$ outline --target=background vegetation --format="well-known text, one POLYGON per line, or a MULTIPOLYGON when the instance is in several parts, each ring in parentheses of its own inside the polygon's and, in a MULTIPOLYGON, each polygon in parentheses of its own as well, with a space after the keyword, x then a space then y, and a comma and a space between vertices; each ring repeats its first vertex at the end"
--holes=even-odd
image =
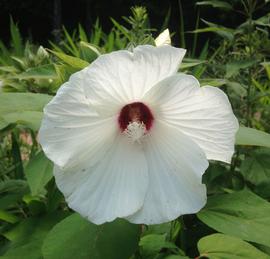
MULTIPOLYGON (((9 259, 22 258, 33 259, 98 258, 102 259, 153 258, 179 259, 184 258, 270 258, 270 135, 265 132, 270 132, 270 41, 269 37, 270 23, 269 1, 244 0, 213 1, 193 1, 193 17, 189 16, 190 8, 186 14, 185 1, 170 2, 172 7, 176 6, 179 13, 178 20, 173 16, 175 8, 160 10, 160 21, 153 27, 145 7, 135 7, 123 18, 109 19, 110 25, 103 29, 101 20, 94 20, 90 30, 79 24, 74 30, 69 30, 64 27, 48 41, 48 37, 41 39, 43 46, 21 36, 19 28, 10 16, 9 23, 10 42, 5 35, 0 43, 0 224, 0 258, 9 259), (208 84, 219 87, 227 93, 241 125, 236 141, 237 149, 231 165, 215 162, 211 162, 203 180, 207 187, 209 195, 207 205, 196 215, 185 215, 172 222, 153 226, 140 226, 119 220, 99 226, 90 223, 68 208, 61 193, 56 188, 52 174, 53 165, 43 154, 37 142, 37 134, 42 116, 43 107, 48 103, 62 83, 68 80, 70 75, 88 65, 101 54, 142 44, 154 44, 154 37, 167 27, 171 28, 172 40, 176 46, 186 47, 188 52, 179 71, 197 76, 202 85, 208 84), (203 16, 212 12, 216 18, 219 14, 221 19, 213 20, 203 16)), ((3 1, 2 4, 8 8, 8 2, 3 1)), ((151 0, 145 4, 151 6, 151 0)))

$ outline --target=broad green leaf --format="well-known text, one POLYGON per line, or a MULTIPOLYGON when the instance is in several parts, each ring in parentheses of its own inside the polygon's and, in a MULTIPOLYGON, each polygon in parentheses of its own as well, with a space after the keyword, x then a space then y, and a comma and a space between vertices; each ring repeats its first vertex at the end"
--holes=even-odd
POLYGON ((44 154, 43 152, 39 152, 37 155, 30 160, 25 169, 26 178, 28 182, 31 192, 33 196, 37 195, 43 192, 46 185, 52 177, 53 164, 52 163, 44 154))
POLYGON ((266 259, 270 257, 265 254, 250 244, 238 238, 232 237, 227 235, 219 234, 211 234, 213 235, 206 236, 199 240, 198 244, 198 248, 201 257, 206 257, 210 259, 266 259))
POLYGON ((32 259, 41 259, 42 257, 41 248, 43 241, 47 234, 50 229, 58 222, 67 216, 69 213, 56 213, 42 217, 29 218, 24 220, 17 225, 9 231, 3 234, 10 242, 7 246, 7 250, 1 258, 2 259, 19 259, 23 258, 32 259))
POLYGON ((265 147, 270 147, 270 134, 267 133, 262 131, 251 128, 240 126, 238 131, 236 135, 236 144, 239 145, 262 146, 265 147))
POLYGON ((259 150, 255 150, 248 154, 249 156, 242 162, 240 170, 241 170, 241 174, 245 177, 244 178, 255 185, 261 184, 261 183, 270 181, 270 149, 257 149, 259 150))
POLYGON ((232 10, 233 7, 232 6, 230 3, 223 1, 216 0, 213 0, 209 1, 201 1, 196 3, 196 5, 209 5, 215 8, 219 8, 227 10, 232 10))
POLYGON ((89 65, 90 64, 86 61, 76 57, 70 56, 66 54, 63 53, 50 50, 48 50, 56 56, 61 60, 68 64, 69 65, 77 69, 82 69, 89 65))
POLYGON ((226 73, 225 77, 228 78, 229 78, 237 74, 238 74, 239 70, 241 69, 245 69, 249 67, 250 67, 256 63, 257 63, 257 60, 255 59, 248 59, 246 60, 236 61, 229 63, 226 64, 226 73))
POLYGON ((101 225, 96 225, 91 223, 77 214, 74 214, 65 219, 54 227, 47 236, 42 247, 42 252, 45 259, 68 259, 72 258, 89 259, 87 258, 96 259, 127 259, 134 253, 137 248, 139 239, 140 230, 140 226, 131 224, 126 221, 119 220, 101 225))
POLYGON ((172 224, 171 222, 169 222, 165 223, 152 225, 147 226, 146 230, 143 233, 143 235, 156 234, 162 234, 167 233, 165 234, 170 235, 172 224))
POLYGON ((30 127, 36 131, 39 127, 42 116, 43 107, 51 100, 52 96, 44 94, 22 93, 0 93, 0 116, 5 122, 12 123, 17 123, 26 125, 30 127))
POLYGON ((9 121, 8 123, 4 118, 0 117, 0 130, 5 128, 9 125, 9 121))
POLYGON ((53 79, 57 78, 57 75, 53 64, 47 64, 45 65, 44 65, 27 69, 26 71, 20 74, 17 74, 13 76, 9 76, 8 79, 12 78, 25 79, 53 79))
POLYGON ((246 190, 229 194, 216 195, 208 198, 206 207, 200 211, 197 215, 199 219, 212 228, 220 232, 237 237, 245 240, 250 241, 268 246, 270 246, 270 203, 251 192, 246 190))
POLYGON ((21 112, 17 111, 19 112, 14 112, 3 115, 3 118, 8 124, 13 123, 24 125, 27 127, 31 128, 32 130, 36 131, 39 129, 41 121, 43 116, 43 112, 33 111, 23 111, 21 112))
POLYGON ((150 234, 141 238, 139 245, 141 247, 141 251, 143 258, 144 256, 146 257, 151 255, 155 255, 159 253, 163 248, 166 249, 180 251, 180 250, 175 244, 170 242, 166 240, 166 234, 150 234))
POLYGON ((45 94, 23 93, 1 93, 0 96, 0 115, 7 113, 15 112, 20 111, 42 111, 44 106, 51 100, 52 96, 45 94))

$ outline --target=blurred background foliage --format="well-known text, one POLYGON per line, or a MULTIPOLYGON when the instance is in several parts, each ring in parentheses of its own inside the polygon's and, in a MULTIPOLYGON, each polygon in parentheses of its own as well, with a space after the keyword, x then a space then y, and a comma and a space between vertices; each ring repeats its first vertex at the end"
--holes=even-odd
POLYGON ((30 1, 1 0, 0 5, 1 23, 0 60, 0 242, 0 258, 84 258, 165 258, 169 259, 192 258, 270 258, 270 134, 270 77, 270 14, 268 1, 245 0, 213 1, 112 1, 109 7, 107 1, 30 1), (154 44, 154 38, 166 28, 170 28, 173 45, 187 48, 187 54, 180 68, 181 72, 191 74, 198 78, 201 84, 219 87, 226 92, 242 127, 237 136, 237 149, 231 165, 211 162, 203 180, 207 186, 209 197, 206 207, 196 215, 186 215, 172 222, 155 226, 136 226, 121 220, 99 226, 89 223, 68 208, 52 177, 53 164, 42 153, 37 138, 43 108, 71 74, 85 67, 102 54, 121 49, 130 49, 139 44, 154 44))

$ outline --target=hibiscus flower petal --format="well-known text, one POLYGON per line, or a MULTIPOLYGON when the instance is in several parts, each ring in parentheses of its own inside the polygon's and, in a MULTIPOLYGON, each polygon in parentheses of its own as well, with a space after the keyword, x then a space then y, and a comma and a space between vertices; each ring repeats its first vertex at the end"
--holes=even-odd
POLYGON ((166 77, 176 73, 186 51, 183 49, 176 48, 169 46, 164 46, 156 47, 148 45, 143 45, 134 48, 133 52, 125 50, 121 50, 106 54, 101 56, 93 62, 90 66, 85 69, 86 73, 85 81, 84 85, 86 94, 91 102, 99 112, 101 114, 106 116, 117 113, 123 105, 139 100, 148 90, 158 82, 166 77))
POLYGON ((44 108, 44 116, 39 133, 39 140, 46 155, 57 165, 61 167, 68 167, 86 160, 92 165, 101 159, 103 155, 113 142, 117 129, 117 118, 113 118, 101 119, 92 106, 86 98, 82 88, 82 79, 84 76, 84 70, 72 75, 69 81, 61 86, 56 95, 48 105, 44 108))
POLYGON ((142 207, 148 184, 148 174, 147 163, 142 149, 142 145, 129 143, 127 137, 119 136, 110 149, 104 156, 100 162, 93 167, 90 166, 86 163, 85 165, 81 164, 75 167, 64 170, 56 167, 54 173, 58 187, 64 194, 67 202, 70 207, 91 221, 97 224, 101 224, 105 222, 109 222, 118 217, 125 217, 132 214, 137 211, 142 207))
POLYGON ((234 152, 235 135, 239 127, 238 122, 233 113, 230 102, 224 92, 217 88, 209 86, 200 87, 199 82, 193 76, 180 74, 168 78, 160 82, 147 93, 144 98, 146 103, 153 106, 155 112, 154 116, 167 122, 167 123, 176 127, 183 133, 188 136, 203 149, 208 159, 218 160, 229 163, 234 152))
POLYGON ((203 207, 206 201, 206 188, 201 182, 202 175, 208 166, 208 162, 204 153, 196 143, 175 128, 164 123, 156 121, 150 136, 146 140, 144 148, 148 165, 149 183, 144 204, 141 210, 126 218, 133 223, 158 224, 172 220, 183 214, 197 213, 203 207))

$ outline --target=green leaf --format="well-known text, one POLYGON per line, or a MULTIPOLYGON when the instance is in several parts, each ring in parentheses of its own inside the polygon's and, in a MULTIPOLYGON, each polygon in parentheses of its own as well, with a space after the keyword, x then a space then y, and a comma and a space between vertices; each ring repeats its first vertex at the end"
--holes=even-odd
POLYGON ((43 116, 43 112, 29 111, 18 112, 20 111, 17 112, 9 113, 5 115, 3 115, 3 117, 8 124, 13 123, 24 125, 27 127, 31 128, 32 130, 36 131, 39 129, 41 121, 43 116))
POLYGON ((204 79, 200 79, 201 86, 209 85, 211 86, 218 87, 222 86, 226 84, 226 80, 217 78, 202 78, 204 79))
POLYGON ((131 224, 123 220, 119 220, 101 225, 96 225, 91 223, 77 214, 74 214, 65 219, 54 227, 47 236, 42 249, 43 255, 45 259, 68 259, 72 258, 89 259, 87 258, 96 259, 127 259, 134 253, 137 248, 139 239, 140 230, 140 226, 131 224))
POLYGON ((35 196, 39 194, 44 192, 44 188, 53 176, 52 172, 53 168, 53 163, 45 156, 43 152, 39 152, 36 156, 33 157, 27 165, 25 169, 26 178, 28 182, 32 195, 35 196))
POLYGON ((82 69, 89 65, 90 64, 86 61, 76 57, 70 56, 66 54, 50 50, 47 51, 49 51, 59 58, 59 59, 63 61, 69 65, 77 69, 82 69))
POLYGON ((53 64, 48 64, 44 65, 27 69, 25 72, 13 76, 9 76, 8 78, 27 79, 53 79, 57 78, 57 75, 53 64))
POLYGON ((8 123, 4 118, 0 117, 0 130, 5 128, 9 125, 9 121, 8 123))
POLYGON ((245 190, 229 194, 225 194, 213 196, 208 199, 206 207, 197 214, 200 220, 212 228, 220 232, 237 237, 245 240, 250 241, 268 246, 270 246, 270 203, 249 191, 245 190))
POLYGON ((209 27, 199 29, 193 30, 195 31, 190 31, 190 33, 198 33, 213 32, 222 37, 229 40, 230 41, 232 41, 234 37, 234 30, 223 26, 221 26, 217 24, 206 21, 202 19, 203 22, 209 26, 209 27))
POLYGON ((7 246, 7 250, 1 258, 2 259, 17 259, 21 258, 34 259, 41 259, 42 257, 41 248, 43 241, 46 236, 48 232, 55 224, 68 215, 68 213, 62 213, 55 213, 44 217, 30 218, 24 220, 17 225, 9 231, 3 234, 5 237, 11 241, 7 246))
POLYGON ((233 237, 221 234, 213 234, 202 238, 198 241, 198 248, 201 257, 206 257, 210 259, 256 259, 254 258, 266 259, 270 257, 253 246, 246 242, 238 238, 233 237))
POLYGON ((15 223, 17 222, 19 218, 12 214, 3 210, 0 210, 0 220, 1 220, 11 223, 15 223))
POLYGON ((197 66, 202 64, 206 62, 207 61, 198 61, 200 60, 193 62, 182 62, 180 66, 180 69, 183 70, 188 68, 197 66))
POLYGON ((197 2, 196 5, 209 5, 215 8, 219 8, 227 10, 231 10, 233 9, 232 5, 227 2, 223 1, 213 0, 209 1, 205 1, 197 2))
POLYGON ((8 208, 13 205, 13 206, 15 205, 16 206, 18 201, 21 201, 24 193, 20 193, 22 194, 7 194, 0 198, 0 209, 2 209, 3 210, 8 208))
POLYGON ((180 255, 170 255, 168 256, 167 256, 163 259, 189 259, 191 258, 186 256, 180 255))
POLYGON ((0 113, 1 115, 7 113, 15 112, 20 111, 42 111, 44 106, 51 100, 52 96, 47 95, 45 94, 23 93, 1 93, 0 96, 0 113))
POLYGON ((226 73, 225 77, 228 78, 229 78, 237 74, 238 74, 240 69, 245 69, 250 67, 256 63, 257 63, 257 60, 255 59, 248 59, 246 60, 236 61, 229 63, 226 64, 226 73))
POLYGON ((242 162, 240 170, 245 179, 255 185, 261 184, 261 183, 270 181, 270 150, 268 149, 257 149, 259 150, 255 150, 248 154, 249 156, 242 162))
POLYGON ((139 245, 141 248, 141 252, 144 258, 145 257, 157 254, 164 248, 168 249, 172 249, 178 251, 180 250, 175 244, 170 242, 166 240, 166 234, 150 234, 141 238, 139 245))
POLYGON ((10 24, 11 42, 13 49, 14 47, 15 55, 22 56, 24 51, 23 49, 23 45, 21 36, 19 30, 17 26, 14 22, 11 16, 10 19, 10 24))
POLYGON ((242 126, 240 126, 238 131, 236 135, 236 144, 239 145, 261 146, 266 147, 270 147, 270 134, 266 133, 267 132, 260 131, 255 129, 242 126))
POLYGON ((247 94, 247 89, 240 84, 241 83, 235 82, 234 82, 226 80, 226 85, 230 88, 228 89, 232 89, 238 96, 242 98, 246 96, 247 94))
POLYGON ((7 192, 18 193, 19 193, 26 189, 27 188, 27 184, 25 180, 20 180, 16 179, 16 180, 11 179, 9 180, 5 180, 0 182, 0 194, 7 192))
POLYGON ((21 93, 0 93, 0 116, 5 122, 23 124, 28 126, 34 130, 38 130, 40 123, 43 113, 43 108, 51 99, 53 97, 45 94, 21 93))

